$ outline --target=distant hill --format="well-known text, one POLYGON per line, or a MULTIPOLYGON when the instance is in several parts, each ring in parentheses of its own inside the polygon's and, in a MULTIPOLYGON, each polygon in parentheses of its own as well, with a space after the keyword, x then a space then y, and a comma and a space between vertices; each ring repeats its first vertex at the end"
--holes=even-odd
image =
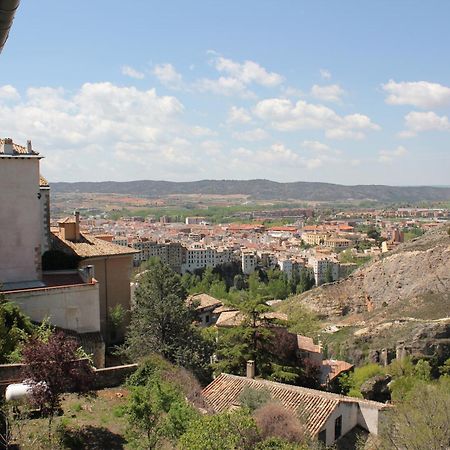
POLYGON ((421 186, 413 187, 399 187, 380 185, 365 185, 347 186, 327 183, 313 182, 300 182, 282 183, 261 179, 255 180, 205 180, 190 182, 178 182, 145 180, 124 182, 79 182, 71 183, 63 182, 51 183, 52 192, 59 193, 79 192, 84 193, 110 193, 145 196, 151 198, 174 194, 210 194, 233 195, 239 194, 246 195, 255 200, 283 200, 287 199, 311 201, 337 201, 360 200, 372 200, 382 202, 406 202, 429 201, 441 201, 450 200, 450 188, 421 186))

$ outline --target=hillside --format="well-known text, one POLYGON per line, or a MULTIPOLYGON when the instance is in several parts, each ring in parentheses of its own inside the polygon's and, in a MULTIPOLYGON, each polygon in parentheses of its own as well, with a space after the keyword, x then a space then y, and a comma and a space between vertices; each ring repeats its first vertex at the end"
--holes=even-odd
POLYGON ((330 344, 339 340, 339 349, 334 346, 334 352, 342 352, 342 348, 347 348, 349 355, 356 359, 369 356, 370 351, 379 351, 383 348, 395 349, 399 343, 404 342, 418 354, 431 355, 437 348, 450 354, 450 237, 447 232, 448 225, 428 232, 421 237, 400 246, 395 251, 379 260, 368 264, 359 269, 346 279, 311 290, 289 301, 291 307, 296 304, 306 306, 318 314, 325 324, 336 326, 342 330, 329 337, 330 344))
POLYGON ((141 181, 117 182, 110 181, 104 182, 83 182, 69 183, 63 182, 51 183, 52 192, 59 193, 77 192, 86 193, 111 193, 157 197, 175 194, 206 194, 234 195, 241 194, 257 200, 272 199, 318 201, 373 200, 383 202, 450 201, 450 187, 429 187, 425 186, 409 187, 399 187, 379 185, 367 185, 347 186, 327 183, 307 182, 280 183, 267 180, 206 180, 190 182, 180 182, 139 180, 141 181))

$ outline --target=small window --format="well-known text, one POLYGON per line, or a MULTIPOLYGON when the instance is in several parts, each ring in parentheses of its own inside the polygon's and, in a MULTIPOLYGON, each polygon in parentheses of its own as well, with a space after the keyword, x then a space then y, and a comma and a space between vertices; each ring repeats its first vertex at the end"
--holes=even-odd
POLYGON ((338 417, 337 417, 335 421, 335 440, 336 440, 341 436, 342 432, 342 415, 338 417))
POLYGON ((207 315, 205 317, 205 323, 209 323, 210 321, 210 317, 211 316, 207 315))

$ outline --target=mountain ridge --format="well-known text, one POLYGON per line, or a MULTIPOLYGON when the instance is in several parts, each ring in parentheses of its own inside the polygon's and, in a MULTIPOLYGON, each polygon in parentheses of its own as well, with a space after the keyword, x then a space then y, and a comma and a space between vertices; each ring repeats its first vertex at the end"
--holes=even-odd
POLYGON ((90 182, 60 182, 50 183, 54 193, 67 193, 71 192, 90 193, 133 194, 152 198, 168 195, 192 194, 215 195, 246 195, 255 200, 280 200, 284 199, 311 201, 333 201, 368 200, 382 202, 388 202, 443 201, 450 200, 450 188, 443 187, 419 186, 357 185, 344 185, 320 182, 307 182, 301 181, 284 183, 263 179, 256 179, 252 180, 204 180, 184 182, 178 182, 159 180, 141 180, 120 182, 114 181, 90 182))

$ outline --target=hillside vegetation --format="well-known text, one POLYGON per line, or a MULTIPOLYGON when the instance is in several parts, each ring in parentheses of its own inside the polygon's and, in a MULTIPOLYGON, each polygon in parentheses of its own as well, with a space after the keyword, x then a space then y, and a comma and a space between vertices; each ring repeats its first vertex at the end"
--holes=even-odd
POLYGON ((315 201, 360 200, 371 200, 384 202, 450 201, 450 188, 419 186, 398 187, 379 185, 365 185, 347 186, 328 183, 310 182, 299 182, 281 183, 260 179, 258 180, 205 180, 190 182, 179 182, 144 180, 124 182, 102 182, 50 183, 54 193, 69 193, 73 192, 90 193, 108 193, 140 195, 150 197, 157 197, 174 194, 246 195, 254 199, 278 199, 285 200, 289 199, 315 201))

